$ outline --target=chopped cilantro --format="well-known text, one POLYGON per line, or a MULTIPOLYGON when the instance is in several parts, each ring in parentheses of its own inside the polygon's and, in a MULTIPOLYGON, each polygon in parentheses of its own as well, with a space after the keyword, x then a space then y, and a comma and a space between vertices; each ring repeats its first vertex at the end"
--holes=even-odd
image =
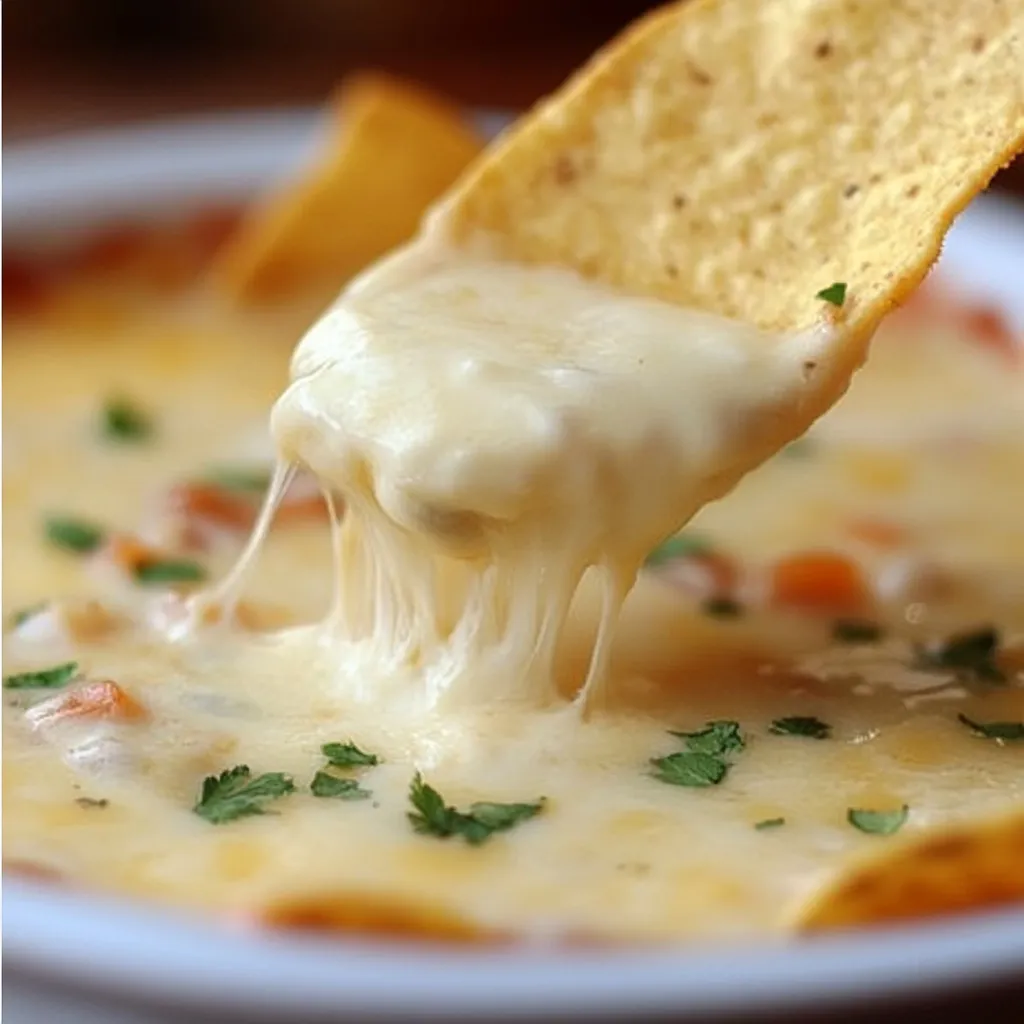
POLYGON ((512 803, 476 802, 471 805, 468 814, 446 804, 442 796, 417 773, 410 784, 409 799, 415 811, 408 814, 408 819, 417 833, 444 838, 459 836, 471 845, 478 845, 489 839, 493 833, 508 830, 540 813, 545 805, 544 797, 533 803, 512 803))
POLYGON ((1004 682, 1006 677, 996 661, 999 648, 1000 638, 998 631, 992 628, 984 628, 968 633, 954 635, 942 642, 917 647, 916 667, 926 670, 950 670, 959 675, 973 676, 977 680, 994 683, 1004 682))
POLYGON ((773 829, 784 825, 786 821, 785 817, 776 817, 759 821, 754 824, 754 828, 760 831, 773 829))
POLYGON ((98 526, 85 520, 66 516, 50 516, 44 521, 45 533, 48 540, 56 546, 71 551, 84 554, 94 551, 105 541, 105 531, 98 526))
POLYGON ((666 540, 649 554, 645 562, 647 567, 655 567, 677 559, 693 556, 705 555, 711 552, 712 546, 705 538, 694 534, 676 534, 666 540))
POLYGON ((356 779, 339 777, 326 771, 321 770, 316 772, 310 787, 312 794, 317 797, 328 798, 334 798, 351 801, 366 799, 372 795, 370 791, 362 788, 356 779))
POLYGON ((124 442, 136 442, 149 438, 153 432, 153 424, 149 416, 130 401, 122 397, 109 399, 103 410, 102 421, 103 434, 111 439, 124 442))
POLYGON ((244 492, 263 492, 269 488, 273 473, 267 468, 256 466, 232 465, 225 465, 211 468, 205 477, 208 481, 229 490, 244 492))
POLYGON ((847 284, 844 282, 836 282, 816 293, 815 297, 824 301, 836 307, 840 307, 844 304, 847 292, 847 284))
POLYGON ((789 736, 797 736, 823 740, 831 737, 831 726, 817 718, 812 716, 790 716, 774 720, 771 724, 769 731, 774 735, 789 736))
POLYGON ((957 716, 959 721, 977 735, 989 739, 1007 741, 1019 741, 1024 740, 1024 722, 1004 721, 997 721, 985 723, 976 722, 962 713, 957 716))
POLYGON ((653 758, 650 763, 657 770, 651 773, 654 778, 668 784, 687 787, 707 787, 719 784, 728 772, 728 764, 720 757, 697 751, 685 751, 658 758, 653 758))
POLYGON ((137 582, 144 585, 157 585, 165 583, 190 582, 199 582, 204 580, 207 574, 203 566, 193 560, 168 558, 141 561, 134 569, 134 577, 137 582))
POLYGON ((690 752, 709 754, 718 756, 744 749, 745 742, 738 722, 731 720, 716 720, 707 723, 703 729, 694 732, 670 731, 670 734, 686 741, 687 748, 690 752))
POLYGON ((706 599, 701 606, 704 613, 715 618, 735 618, 741 616, 744 611, 742 604, 732 598, 724 596, 719 596, 706 599))
POLYGON ((45 669, 14 674, 3 677, 3 687, 7 689, 53 689, 60 688, 68 684, 78 673, 78 662, 71 661, 45 669))
POLYGON ((332 766, 341 768, 378 765, 381 761, 377 755, 363 751, 350 741, 345 743, 335 742, 324 744, 321 748, 321 752, 328 760, 332 766))
POLYGON ((193 812, 214 824, 223 824, 243 817, 266 814, 265 805, 270 802, 294 791, 294 784, 290 776, 281 772, 266 773, 253 778, 247 765, 239 765, 223 772, 218 776, 209 776, 204 780, 200 796, 193 808, 193 812))
POLYGON ((847 812, 847 821, 857 829, 868 834, 885 835, 891 835, 900 830, 907 820, 909 815, 909 807, 905 804, 902 808, 890 811, 884 811, 849 808, 847 812))
POLYGON ((838 619, 832 625, 832 636, 838 642, 846 644, 868 644, 878 642, 883 636, 883 630, 878 624, 869 620, 855 619, 838 619))

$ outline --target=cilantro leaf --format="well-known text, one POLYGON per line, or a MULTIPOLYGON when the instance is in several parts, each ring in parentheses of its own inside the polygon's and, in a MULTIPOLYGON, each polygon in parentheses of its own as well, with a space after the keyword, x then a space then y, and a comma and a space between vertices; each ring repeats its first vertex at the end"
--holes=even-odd
POLYGON ((535 802, 516 802, 512 803, 476 802, 470 805, 470 816, 480 825, 492 831, 501 831, 510 829, 520 822, 528 820, 541 812, 545 801, 542 799, 535 802))
POLYGON ((655 779, 672 785, 701 788, 719 784, 728 772, 728 764, 719 757, 698 751, 683 751, 659 758, 653 758, 650 763, 657 770, 651 773, 655 779))
POLYGON ((972 632, 954 635, 941 642, 916 648, 916 667, 926 670, 950 670, 957 674, 972 676, 978 680, 995 683, 1005 682, 1005 676, 996 660, 1000 643, 999 632, 992 628, 984 628, 972 632))
POLYGON ((689 751, 714 755, 721 755, 745 749, 745 741, 738 722, 731 720, 715 720, 707 723, 703 729, 694 732, 670 731, 670 734, 684 740, 689 751))
POLYGON ((104 542, 105 532, 102 528, 85 520, 67 516, 50 516, 45 521, 44 528, 47 539, 56 546, 77 553, 85 554, 94 551, 104 542))
POLYGON ((878 642, 883 637, 883 630, 878 624, 868 620, 854 619, 838 619, 833 623, 832 630, 833 639, 843 644, 866 644, 878 642))
POLYGON ((50 668, 13 674, 3 677, 3 687, 7 689, 53 689, 60 688, 68 684, 78 673, 78 662, 72 661, 56 665, 50 668))
POLYGON ((787 820, 783 817, 776 817, 759 821, 754 824, 754 829, 760 831, 774 829, 785 824, 787 820))
POLYGON ((206 579, 207 573, 203 566, 193 560, 168 558, 145 560, 136 565, 133 575, 137 582, 144 585, 157 585, 166 583, 189 582, 200 582, 206 579))
POLYGON ((1024 740, 1024 722, 1004 721, 997 721, 985 723, 980 723, 973 720, 961 713, 957 716, 959 721, 977 735, 989 739, 1007 741, 1019 741, 1024 740))
POLYGON ((102 431, 108 438, 121 442, 136 442, 149 438, 153 432, 153 424, 148 415, 126 398, 122 397, 115 397, 108 400, 102 412, 102 431))
POLYGON ((909 815, 909 807, 905 805, 901 808, 890 811, 884 811, 849 808, 847 812, 847 822, 864 833, 880 835, 891 835, 900 830, 907 820, 909 815))
POLYGON ((798 736, 821 740, 831 738, 831 726, 817 718, 812 716, 789 716, 772 721, 769 731, 771 734, 783 736, 798 736))
POLYGON ((357 780, 352 778, 343 778, 326 771, 320 770, 315 774, 310 787, 312 794, 317 797, 326 798, 334 798, 351 801, 366 799, 372 795, 371 791, 362 788, 357 780))
POLYGON ((417 833, 444 838, 459 836, 471 845, 480 845, 496 832, 508 830, 540 813, 545 805, 544 797, 533 803, 509 803, 479 802, 472 804, 468 814, 446 804, 439 792, 424 781, 417 771, 410 786, 409 799, 416 812, 407 813, 408 819, 417 833))
POLYGON ((738 601, 726 596, 718 596, 706 599, 701 606, 704 613, 717 618, 736 618, 743 614, 744 608, 738 601))
POLYGON ((253 778, 248 765, 239 765, 223 772, 218 776, 209 776, 204 780, 200 796, 193 808, 193 812, 214 824, 226 823, 243 817, 266 814, 265 805, 270 802, 294 791, 295 787, 292 778, 288 775, 280 772, 266 773, 253 778))
POLYGON ((682 558, 709 554, 712 550, 711 544, 704 538, 695 534, 676 534, 666 540, 649 554, 645 562, 647 567, 656 567, 671 561, 682 558))
POLYGON ((837 307, 841 307, 845 302, 847 291, 847 284, 844 282, 836 282, 816 293, 815 297, 837 307))
POLYGON ((335 742, 324 744, 321 748, 321 752, 328 760, 332 766, 341 768, 365 766, 373 766, 379 764, 381 759, 375 754, 369 753, 362 750, 349 740, 347 743, 335 742))
POLYGON ((266 467, 237 465, 226 465, 212 467, 205 476, 208 481, 228 490, 241 492, 256 493, 264 492, 269 488, 272 478, 272 471, 266 467))

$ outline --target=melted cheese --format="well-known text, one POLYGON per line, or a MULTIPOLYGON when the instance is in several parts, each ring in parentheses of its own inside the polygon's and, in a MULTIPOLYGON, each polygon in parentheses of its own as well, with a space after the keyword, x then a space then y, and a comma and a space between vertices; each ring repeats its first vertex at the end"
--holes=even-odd
POLYGON ((338 658, 371 696, 384 699, 387 691, 418 689, 430 707, 444 698, 477 701, 520 699, 548 702, 554 694, 551 665, 568 608, 586 570, 598 569, 605 587, 601 623, 581 701, 593 705, 604 682, 614 623, 647 553, 778 445, 793 407, 812 385, 831 332, 824 329, 781 341, 742 324, 644 299, 621 296, 565 270, 492 262, 444 251, 428 236, 361 278, 303 339, 292 362, 293 383, 274 408, 273 429, 282 457, 310 468, 348 502, 349 514, 333 629, 352 645, 338 658), (462 559, 458 575, 443 562, 462 559))
MULTIPOLYGON (((78 721, 36 728, 29 708, 53 695, 8 690, 4 710, 4 839, 7 858, 51 868, 73 882, 205 910, 288 918, 287 908, 313 905, 349 921, 344 908, 376 900, 378 918, 397 905, 519 935, 584 935, 631 941, 769 936, 783 929, 790 907, 855 857, 890 840, 857 832, 846 823, 847 807, 910 807, 907 835, 1024 802, 1024 746, 980 740, 956 721, 960 711, 979 722, 1023 719, 1024 435, 1013 410, 1020 381, 1001 358, 948 333, 912 338, 895 326, 881 337, 851 396, 823 421, 803 453, 781 453, 697 516, 692 528, 751 569, 791 551, 821 547, 845 551, 880 580, 897 560, 943 572, 946 585, 919 593, 907 583, 882 595, 871 613, 889 633, 877 648, 849 648, 830 641, 830 617, 772 610, 751 597, 748 613, 736 620, 712 619, 673 580, 673 567, 643 572, 625 602, 608 661, 610 708, 586 720, 559 700, 454 700, 432 705, 410 660, 390 683, 361 673, 347 629, 318 623, 331 604, 331 538, 325 523, 273 528, 240 583, 245 599, 283 604, 304 627, 248 638, 216 625, 168 637, 141 614, 112 634, 76 640, 48 618, 32 619, 5 635, 5 673, 76 657, 90 678, 114 679, 149 712, 142 722, 78 721), (452 802, 549 799, 543 814, 479 848, 414 834, 407 821, 409 781, 417 769, 452 802), (739 720, 748 741, 721 785, 700 790, 669 786, 650 778, 649 759, 682 748, 666 729, 695 730, 711 719, 739 720), (1008 646, 1008 685, 990 688, 911 669, 914 642, 988 622, 1001 626, 1008 646), (204 777, 239 763, 294 775, 298 792, 274 803, 273 814, 214 827, 190 812, 204 777), (314 798, 308 790, 324 742, 352 739, 383 761, 358 775, 374 798, 352 803, 314 798), (908 534, 897 551, 866 547, 846 529, 859 516, 896 521, 908 534), (834 727, 828 742, 771 735, 768 723, 785 715, 816 715, 834 727), (967 415, 967 409, 999 406, 1014 426, 999 432, 967 415), (900 417, 902 405, 927 410, 933 433, 900 417), (883 449, 868 432, 879 413, 893 425, 883 449), (753 824, 780 815, 787 825, 759 833, 753 824), (110 801, 104 808, 76 804, 80 796, 110 801)), ((5 611, 68 595, 116 596, 90 563, 44 544, 39 519, 50 510, 78 513, 127 531, 143 523, 162 490, 215 464, 270 456, 265 411, 285 385, 287 345, 298 327, 192 308, 188 319, 152 306, 111 326, 13 324, 5 337, 4 474, 5 611), (105 396, 127 392, 151 412, 159 429, 150 445, 112 448, 97 440, 92 424, 105 396)), ((603 582, 590 571, 571 607, 552 661, 553 686, 569 699, 585 677, 601 622, 603 582)), ((437 630, 445 640, 459 619, 478 560, 432 540, 448 582, 436 584, 450 611, 437 630)), ((219 576, 238 560, 241 543, 228 539, 197 555, 219 576)), ((348 572, 367 549, 365 517, 338 541, 348 572)), ((354 600, 329 614, 350 624, 372 609, 354 600)))

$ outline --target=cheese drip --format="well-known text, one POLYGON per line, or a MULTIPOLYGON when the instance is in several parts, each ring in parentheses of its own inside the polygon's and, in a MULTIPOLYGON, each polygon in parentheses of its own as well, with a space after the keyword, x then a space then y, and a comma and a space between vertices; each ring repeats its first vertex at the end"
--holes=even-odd
POLYGON ((780 341, 746 325, 650 300, 620 295, 562 269, 522 266, 448 252, 423 238, 356 281, 303 339, 292 358, 292 383, 274 407, 271 426, 283 461, 309 467, 328 490, 344 496, 348 510, 339 545, 337 600, 326 625, 344 675, 371 695, 412 686, 430 707, 449 700, 523 700, 545 704, 555 699, 551 664, 573 595, 588 569, 603 576, 604 607, 590 668, 578 698, 585 707, 599 705, 618 611, 649 551, 788 438, 793 405, 809 387, 829 337, 823 329, 780 341))

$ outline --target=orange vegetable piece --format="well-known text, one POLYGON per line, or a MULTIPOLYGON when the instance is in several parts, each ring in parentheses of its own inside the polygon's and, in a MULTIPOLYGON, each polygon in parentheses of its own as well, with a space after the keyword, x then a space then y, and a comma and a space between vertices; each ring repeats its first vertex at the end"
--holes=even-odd
POLYGON ((848 533, 857 539, 880 548, 892 548, 902 546, 908 540, 908 532, 904 526, 893 521, 880 518, 868 517, 854 520, 848 525, 848 533))
POLYGON ((47 706, 47 713, 43 717, 48 724, 61 719, 94 716, 123 721, 136 721, 146 717, 146 710, 116 683, 108 680, 87 683, 62 695, 47 706))
POLYGON ((215 484, 201 483, 183 483, 172 488, 168 496, 168 505, 171 511, 188 519, 201 520, 229 530, 248 531, 254 523, 257 508, 254 502, 215 484))
POLYGON ((822 550, 796 553, 779 559, 770 570, 770 601, 773 606, 792 607, 826 611, 849 611, 861 608, 870 601, 870 591, 864 576, 859 567, 847 557, 836 552, 822 550))
POLYGON ((962 320, 966 328, 981 345, 996 353, 1014 358, 1020 355, 1021 349, 1002 313, 995 308, 984 306, 977 306, 966 309, 962 315, 962 320))

